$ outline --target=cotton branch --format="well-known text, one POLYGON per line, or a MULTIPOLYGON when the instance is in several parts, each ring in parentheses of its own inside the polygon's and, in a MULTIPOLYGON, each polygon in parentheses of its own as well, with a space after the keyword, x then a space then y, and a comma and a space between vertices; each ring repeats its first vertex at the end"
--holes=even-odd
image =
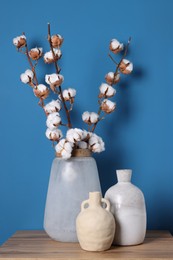
MULTIPOLYGON (((58 66, 55 55, 51 40, 51 36, 50 23, 48 23, 48 37, 47 37, 50 47, 51 50, 53 55, 54 63, 57 75, 58 73, 59 75, 60 69, 58 66)), ((70 118, 70 114, 65 101, 62 93, 62 89, 60 85, 59 88, 59 93, 64 107, 67 118, 68 124, 67 123, 68 128, 72 128, 71 120, 70 118)))
MULTIPOLYGON (((112 84, 109 85, 113 86, 111 85, 116 84, 114 82, 118 73, 119 73, 119 69, 121 64, 123 60, 126 57, 128 50, 131 40, 131 37, 129 37, 127 44, 122 57, 118 63, 117 63, 111 55, 109 52, 108 55, 113 62, 116 66, 115 73, 114 71, 114 76, 112 80, 112 84)), ((99 121, 100 122, 103 118, 104 117, 100 117, 100 116, 102 112, 101 103, 101 99, 100 96, 98 102, 100 106, 99 107, 97 114, 99 115, 99 120, 95 123, 93 125, 91 132, 94 132, 95 129, 99 121)), ((108 98, 107 98, 106 94, 108 90, 107 88, 107 91, 105 93, 105 99, 108 100, 108 98)), ((113 111, 112 109, 111 113, 113 111)))

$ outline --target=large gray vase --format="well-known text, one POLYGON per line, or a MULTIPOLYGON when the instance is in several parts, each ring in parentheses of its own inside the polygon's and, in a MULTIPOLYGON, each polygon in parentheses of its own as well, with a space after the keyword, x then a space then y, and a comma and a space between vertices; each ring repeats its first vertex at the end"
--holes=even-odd
POLYGON ((97 167, 95 159, 89 156, 89 153, 82 152, 76 157, 72 157, 67 160, 60 158, 55 158, 53 162, 50 177, 46 202, 44 220, 44 228, 47 233, 52 239, 63 242, 76 242, 78 241, 76 233, 76 218, 80 211, 80 206, 82 202, 88 198, 88 193, 92 191, 101 191, 100 184, 97 167))
POLYGON ((142 243, 145 237, 146 231, 146 211, 145 202, 143 194, 141 190, 131 183, 131 179, 132 171, 130 170, 117 170, 117 175, 118 183, 110 188, 105 194, 105 198, 109 200, 111 204, 111 210, 115 218, 116 225, 116 229, 115 236, 113 244, 120 245, 136 245, 142 243))

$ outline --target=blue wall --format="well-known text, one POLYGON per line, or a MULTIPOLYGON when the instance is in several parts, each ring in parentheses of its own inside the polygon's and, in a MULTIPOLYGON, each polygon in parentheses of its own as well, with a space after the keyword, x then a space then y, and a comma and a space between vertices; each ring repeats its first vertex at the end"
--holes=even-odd
MULTIPOLYGON (((97 129, 97 133, 102 136, 106 144, 106 151, 96 157, 100 174, 103 192, 115 183, 115 170, 121 168, 133 168, 133 183, 142 189, 146 199, 149 229, 167 229, 173 232, 173 90, 173 13, 173 0, 126 0, 122 1, 114 0, 89 0, 85 1, 75 0, 52 1, 30 0, 27 4, 23 1, 1 0, 0 31, 0 120, 1 124, 0 137, 0 239, 1 243, 7 239, 12 233, 19 229, 42 229, 44 207, 51 163, 54 156, 54 152, 49 141, 45 137, 45 117, 29 87, 20 82, 19 76, 28 66, 24 57, 16 52, 12 42, 13 37, 19 35, 24 31, 31 42, 30 47, 41 46, 48 50, 46 39, 47 31, 47 22, 51 23, 53 33, 61 33, 65 39, 62 49, 64 58, 60 62, 65 80, 64 87, 75 87, 78 94, 76 100, 73 118, 77 126, 83 126, 80 119, 81 113, 87 109, 96 111, 98 87, 103 82, 105 74, 113 69, 114 65, 107 55, 109 41, 114 37, 124 42, 132 35, 132 41, 128 58, 133 61, 135 69, 131 76, 123 78, 117 89, 116 99, 118 109, 104 121, 97 129)), ((42 64, 40 74, 41 78, 47 71, 42 64)))

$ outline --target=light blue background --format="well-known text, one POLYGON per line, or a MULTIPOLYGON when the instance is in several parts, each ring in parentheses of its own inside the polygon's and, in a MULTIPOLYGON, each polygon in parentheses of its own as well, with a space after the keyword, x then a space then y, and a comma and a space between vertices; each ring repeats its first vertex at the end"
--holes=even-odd
MULTIPOLYGON (((114 37, 124 42, 132 35, 132 41, 128 57, 134 64, 134 71, 132 75, 123 78, 117 89, 115 99, 117 106, 116 112, 109 116, 101 123, 96 132, 101 135, 106 144, 106 151, 95 157, 98 165, 103 192, 115 183, 115 170, 122 168, 133 168, 133 183, 140 187, 144 193, 147 207, 149 229, 166 229, 173 232, 173 91, 173 0, 155 0, 106 0, 40 1, 36 0, 25 1, 1 0, 0 5, 0 118, 1 125, 0 135, 0 243, 4 241, 15 231, 21 229, 42 229, 44 207, 51 164, 54 157, 54 152, 49 141, 45 137, 45 117, 29 87, 20 82, 19 77, 28 67, 25 57, 16 52, 15 48, 12 44, 12 38, 25 32, 30 42, 30 47, 43 46, 47 52, 48 46, 46 39, 47 33, 47 22, 51 23, 53 33, 61 33, 65 39, 62 49, 63 57, 60 63, 65 80, 63 87, 74 87, 77 91, 77 95, 73 118, 76 127, 83 127, 81 120, 81 113, 86 110, 97 111, 97 100, 98 88, 103 81, 106 73, 114 69, 114 65, 107 55, 109 42, 114 37)), ((41 78, 52 70, 41 62, 39 74, 41 78)))

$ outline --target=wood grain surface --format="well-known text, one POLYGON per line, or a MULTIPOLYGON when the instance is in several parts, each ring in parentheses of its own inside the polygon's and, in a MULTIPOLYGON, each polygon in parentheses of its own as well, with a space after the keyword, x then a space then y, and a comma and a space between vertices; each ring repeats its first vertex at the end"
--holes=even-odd
POLYGON ((146 259, 144 260, 150 259, 154 260, 159 259, 173 259, 173 238, 168 231, 147 231, 147 235, 143 244, 135 246, 130 246, 123 247, 117 246, 113 246, 110 250, 102 252, 91 252, 83 251, 80 247, 78 243, 64 243, 51 240, 48 236, 44 231, 17 231, 9 240, 0 247, 0 260, 4 259, 15 260, 20 260, 24 259, 31 260, 39 260, 43 259, 52 260, 97 260, 102 259, 106 260, 117 259, 136 259, 146 259))

